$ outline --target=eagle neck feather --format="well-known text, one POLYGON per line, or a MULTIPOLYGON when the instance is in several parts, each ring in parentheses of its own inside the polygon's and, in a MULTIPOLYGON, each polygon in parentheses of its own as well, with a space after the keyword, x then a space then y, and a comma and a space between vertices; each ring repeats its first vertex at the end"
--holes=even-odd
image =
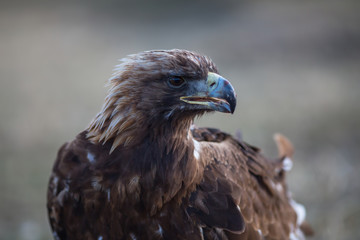
MULTIPOLYGON (((140 184, 142 184, 144 205, 154 215, 164 204, 172 199, 179 201, 194 188, 200 180, 198 160, 194 156, 194 143, 190 128, 193 118, 174 118, 167 120, 149 122, 146 117, 138 114, 135 120, 134 115, 123 111, 115 114, 107 114, 105 109, 104 113, 100 113, 89 127, 87 136, 93 143, 111 145, 110 158, 115 159, 125 153, 129 158, 120 158, 120 161, 129 161, 130 166, 139 174, 140 184), (111 116, 104 120, 104 116, 111 116), (120 120, 116 120, 119 116, 120 120), (107 133, 110 129, 111 133, 107 133)), ((131 108, 126 110, 131 113, 131 108)))
MULTIPOLYGON (((155 189, 162 188, 161 200, 159 200, 160 204, 153 204, 151 200, 144 205, 150 204, 151 213, 154 214, 168 201, 173 200, 180 203, 181 199, 194 190, 196 186, 201 180, 200 172, 199 168, 201 167, 199 163, 194 157, 194 144, 192 136, 188 137, 191 121, 181 121, 182 123, 167 122, 160 127, 155 127, 149 139, 151 151, 153 155, 149 160, 151 161, 155 161, 155 173, 152 178, 149 179, 150 183, 155 189), (157 206, 156 210, 151 208, 157 206), (157 186, 158 182, 162 183, 157 186)), ((149 169, 143 169, 145 177, 150 172, 149 169)), ((150 191, 144 195, 149 194, 150 199, 154 192, 150 191)))

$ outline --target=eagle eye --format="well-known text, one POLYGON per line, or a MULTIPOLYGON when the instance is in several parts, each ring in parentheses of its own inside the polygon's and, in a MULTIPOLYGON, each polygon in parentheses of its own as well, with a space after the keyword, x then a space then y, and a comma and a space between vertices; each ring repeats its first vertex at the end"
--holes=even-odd
POLYGON ((182 86, 186 83, 185 79, 182 77, 177 76, 173 76, 168 79, 168 84, 172 87, 176 88, 180 88, 182 86))

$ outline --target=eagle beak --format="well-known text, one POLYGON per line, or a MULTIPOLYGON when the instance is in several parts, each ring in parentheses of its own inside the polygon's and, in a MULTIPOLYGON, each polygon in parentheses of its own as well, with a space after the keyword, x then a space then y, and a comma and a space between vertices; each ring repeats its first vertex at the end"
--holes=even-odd
MULTIPOLYGON (((187 103, 192 104, 201 105, 202 108, 227 113, 233 113, 235 109, 236 105, 236 94, 234 89, 228 80, 213 72, 209 72, 207 77, 205 90, 196 92, 193 96, 186 96, 180 97, 180 101, 181 100, 187 103)), ((197 89, 203 89, 202 87, 197 89)))

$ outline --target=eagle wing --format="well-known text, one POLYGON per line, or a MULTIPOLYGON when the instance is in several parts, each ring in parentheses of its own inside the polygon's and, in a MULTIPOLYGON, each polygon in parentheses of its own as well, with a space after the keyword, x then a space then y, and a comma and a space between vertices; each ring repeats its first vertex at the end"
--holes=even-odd
MULTIPOLYGON (((86 139, 85 132, 81 132, 72 142, 66 143, 60 148, 50 177, 47 195, 47 205, 50 224, 53 231, 54 239, 102 239, 101 235, 96 236, 92 233, 102 233, 104 227, 108 222, 106 218, 108 216, 114 219, 120 217, 116 211, 112 213, 110 208, 105 203, 110 202, 110 188, 104 188, 104 186, 110 186, 114 183, 113 179, 104 177, 115 173, 99 167, 98 164, 104 161, 108 157, 108 153, 99 151, 96 146, 92 144, 86 139), (96 162, 93 160, 97 158, 96 162)), ((108 225, 107 228, 112 227, 108 225)))
POLYGON ((202 128, 194 128, 192 132, 194 137, 201 145, 203 150, 201 154, 202 159, 206 159, 204 165, 204 177, 190 197, 190 203, 189 212, 195 216, 205 226, 203 230, 205 239, 211 239, 216 235, 225 235, 231 239, 275 239, 288 239, 291 233, 296 234, 297 222, 297 216, 286 188, 283 164, 284 157, 272 161, 262 156, 259 149, 232 137, 216 129, 202 128))

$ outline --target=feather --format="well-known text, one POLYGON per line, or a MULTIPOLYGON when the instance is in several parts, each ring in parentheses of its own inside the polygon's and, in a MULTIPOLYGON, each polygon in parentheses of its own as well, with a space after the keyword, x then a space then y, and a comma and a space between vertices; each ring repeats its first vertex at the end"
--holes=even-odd
POLYGON ((287 157, 291 158, 292 157, 294 153, 294 149, 291 142, 289 141, 290 140, 283 135, 278 133, 274 135, 274 139, 277 145, 278 149, 278 156, 281 157, 287 157))

